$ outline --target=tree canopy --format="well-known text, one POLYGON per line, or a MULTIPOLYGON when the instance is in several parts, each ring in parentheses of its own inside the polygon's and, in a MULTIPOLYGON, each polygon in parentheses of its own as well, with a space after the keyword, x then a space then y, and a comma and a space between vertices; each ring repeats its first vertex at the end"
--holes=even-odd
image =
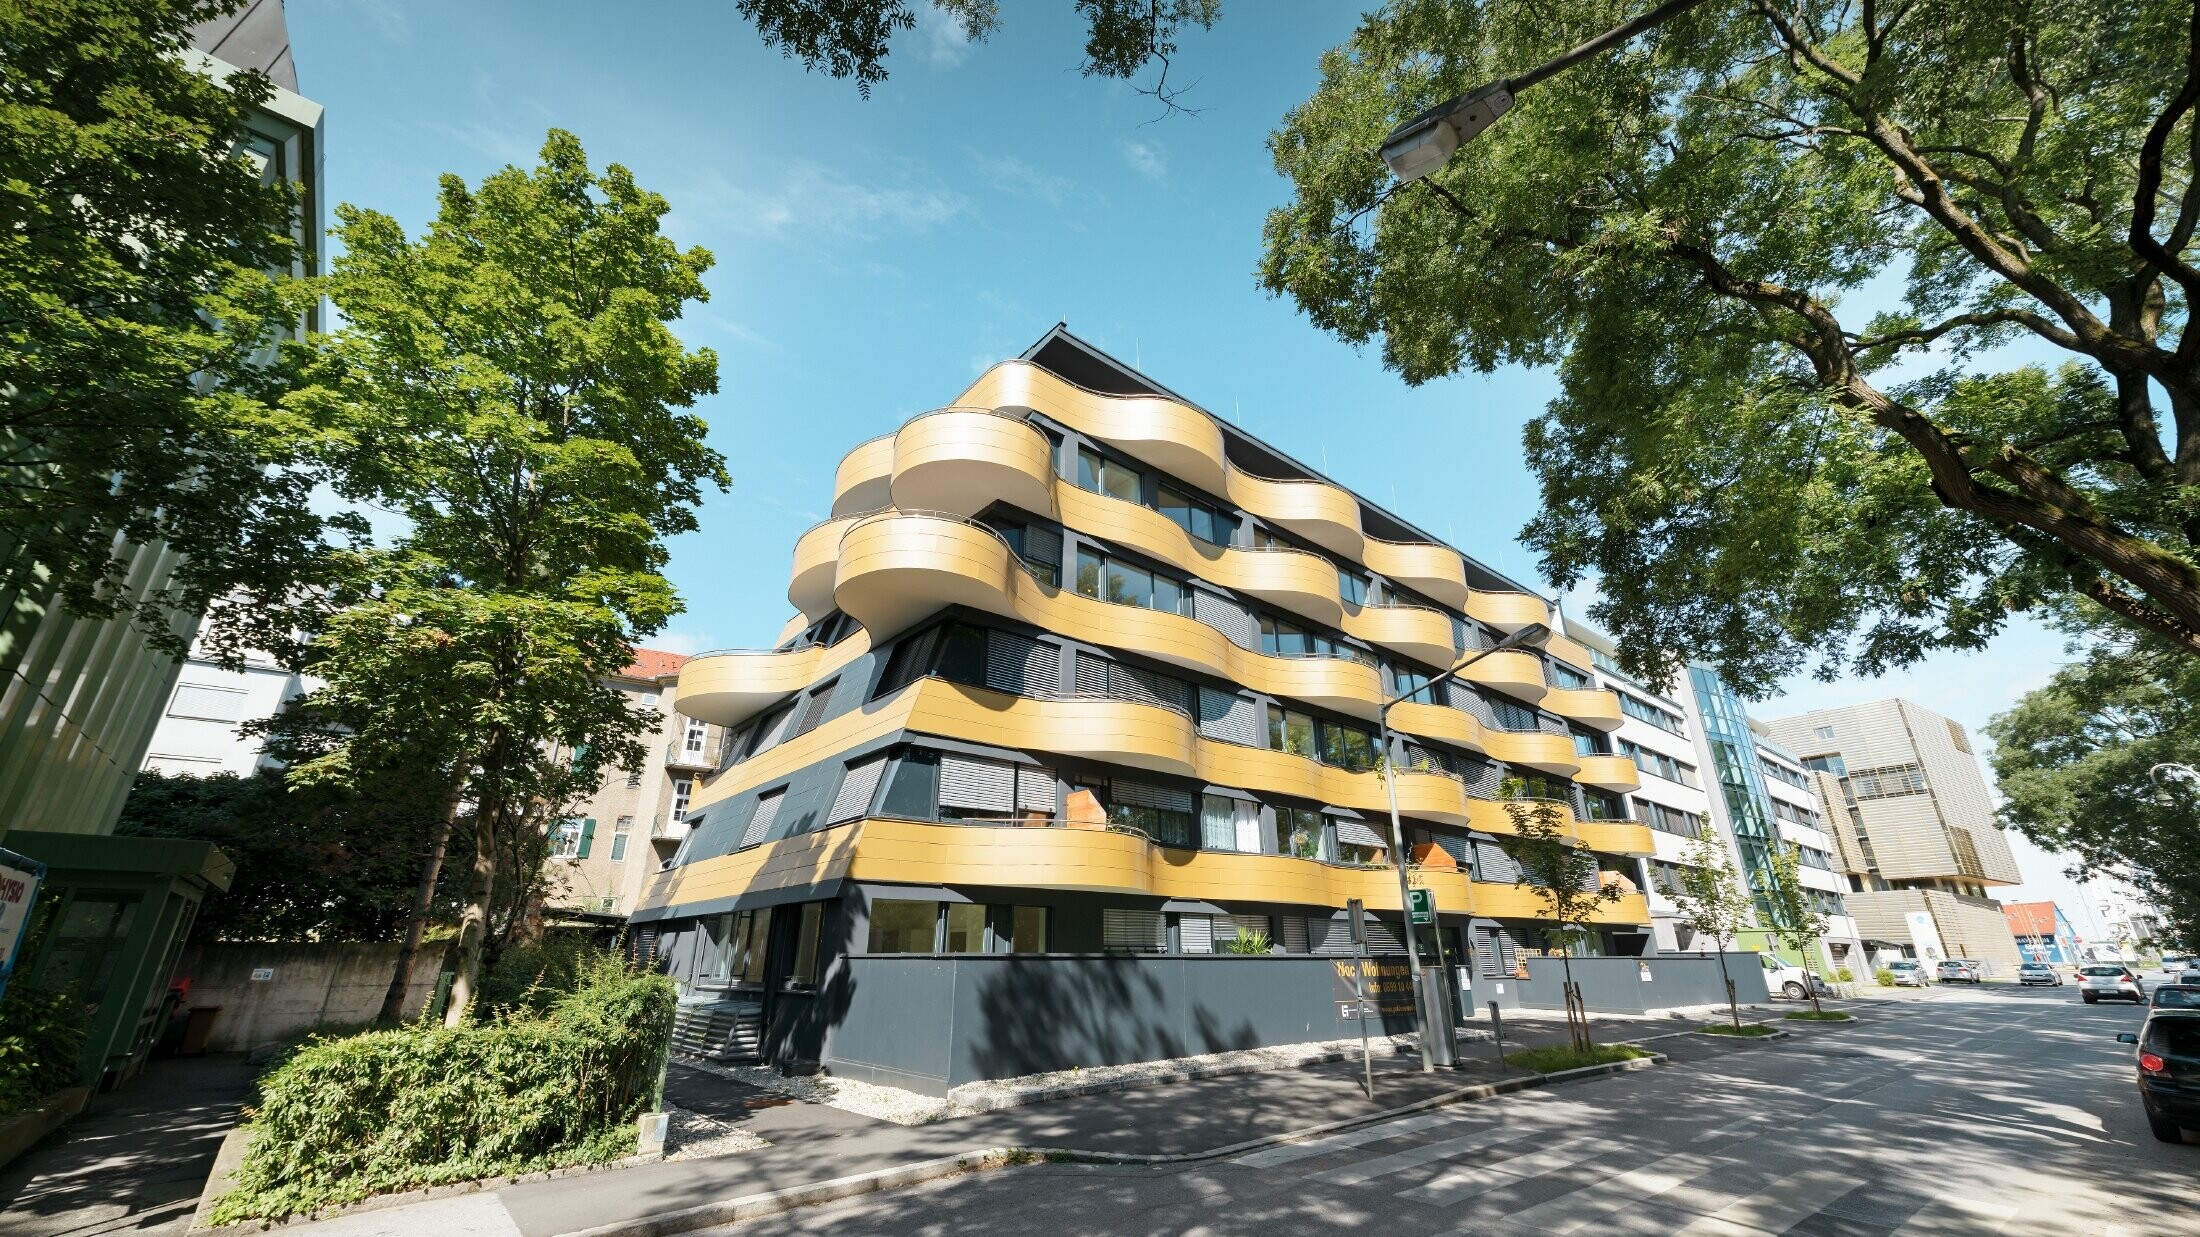
POLYGON ((313 425, 281 402, 288 383, 268 348, 311 308, 311 289, 279 276, 296 265, 294 185, 264 176, 241 146, 247 114, 274 89, 257 71, 212 78, 187 58, 191 25, 237 7, 237 0, 76 0, 0 6, 0 232, 10 239, 0 250, 0 596, 57 597, 79 616, 130 615, 162 647, 182 652, 171 615, 218 609, 202 649, 224 658, 283 629, 281 606, 324 545, 325 522, 311 510, 313 425), (133 545, 159 542, 179 556, 170 584, 150 589, 126 576, 133 545))
POLYGON ((2192 653, 2200 649, 2200 338, 2187 329, 2200 194, 2194 194, 2195 9, 2161 0, 2102 6, 1758 0, 1705 4, 1627 46, 1542 83, 1426 180, 1398 187, 1375 152, 1392 124, 1437 102, 1533 66, 1640 11, 1635 1, 1393 0, 1323 59, 1321 86, 1270 139, 1294 197, 1267 219, 1260 281, 1347 342, 1379 342, 1383 361, 1412 383, 1513 363, 1554 367, 1561 391, 1524 434, 1546 507, 1523 534, 1561 588, 1592 577, 1602 592, 1590 615, 1618 637, 1628 667, 1661 682, 1679 659, 1707 661, 1752 695, 1798 669, 1875 674, 1941 648, 1979 647, 2016 611, 2080 596, 2192 653))
POLYGON ((1984 728, 1995 744, 1992 760, 2003 799, 2002 819, 2046 850, 2076 854, 2082 875, 2126 878, 2164 910, 2184 946, 2200 946, 2200 789, 2178 775, 2153 773, 2158 764, 2200 765, 2200 666, 2174 648, 2150 637, 2100 641, 1984 728))

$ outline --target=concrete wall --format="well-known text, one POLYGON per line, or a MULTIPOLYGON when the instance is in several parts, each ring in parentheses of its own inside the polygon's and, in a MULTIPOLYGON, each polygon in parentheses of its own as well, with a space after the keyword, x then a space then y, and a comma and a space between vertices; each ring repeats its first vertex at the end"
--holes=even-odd
MULTIPOLYGON (((207 1049, 214 1052, 245 1051, 276 1043, 313 1029, 355 1026, 372 1020, 382 1005, 399 950, 398 943, 354 944, 195 942, 186 948, 176 975, 192 981, 184 1009, 220 1007, 207 1049), (253 979, 256 969, 271 971, 271 978, 253 979)), ((406 1016, 415 1016, 433 995, 442 963, 442 947, 430 944, 416 956, 410 978, 406 1016)))
MULTIPOLYGON (((1725 1003, 1726 997, 1717 955, 1661 955, 1644 958, 1576 958, 1571 961, 1571 972, 1590 1013, 1641 1013, 1659 1009, 1725 1003)), ((1520 1007, 1531 1009, 1564 1009, 1565 962, 1558 958, 1536 957, 1526 959, 1530 978, 1517 981, 1520 1007)), ((1755 953, 1728 953, 1726 964, 1741 1003, 1761 1003, 1769 998, 1762 967, 1755 953)))

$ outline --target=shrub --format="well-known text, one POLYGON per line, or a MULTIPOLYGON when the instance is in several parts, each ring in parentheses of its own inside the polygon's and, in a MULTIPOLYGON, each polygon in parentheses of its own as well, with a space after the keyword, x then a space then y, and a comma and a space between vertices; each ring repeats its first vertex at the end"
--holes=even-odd
POLYGON ((383 1193, 455 1181, 615 1159, 633 1149, 633 1121, 652 1102, 677 997, 670 979, 626 969, 600 955, 581 966, 579 987, 543 1010, 515 1009, 501 1019, 449 1028, 422 1023, 307 1043, 263 1077, 249 1147, 233 1190, 217 1203, 216 1223, 299 1213, 383 1193))
POLYGON ((1834 981, 1842 983, 1849 983, 1854 982, 1854 972, 1849 967, 1841 967, 1834 970, 1834 981))
POLYGON ((1888 987, 1894 986, 1894 976, 1892 970, 1888 968, 1879 968, 1875 973, 1875 980, 1879 986, 1888 987))
POLYGON ((1762 1037, 1774 1034, 1775 1028, 1763 1024, 1753 1023, 1744 1023, 1738 1026, 1727 1023, 1711 1023, 1698 1028, 1702 1033, 1729 1036, 1746 1037, 1762 1037))
POLYGON ((31 1108, 48 1096, 77 1083, 85 1037, 85 1023, 80 1006, 65 994, 20 983, 11 985, 0 1001, 0 1121, 31 1108))
POLYGON ((1827 1010, 1800 1010, 1788 1012, 1785 1017, 1790 1020, 1834 1022, 1843 1022, 1853 1020, 1852 1015, 1842 1012, 1827 1010))
POLYGON ((1625 1044, 1593 1045, 1585 1050, 1562 1045, 1537 1048, 1506 1054, 1505 1061, 1514 1067, 1541 1073, 1552 1073, 1570 1069, 1647 1057, 1651 1055, 1648 1051, 1625 1044))
POLYGON ((478 998, 487 1013, 499 1013, 518 1008, 544 1013, 561 998, 582 988, 606 957, 606 951, 592 946, 583 933, 551 930, 536 940, 507 947, 483 977, 478 998))
POLYGON ((1266 955, 1271 951, 1272 943, 1267 933, 1256 929, 1252 930, 1240 927, 1234 936, 1222 942, 1221 947, 1222 952, 1239 955, 1266 955))

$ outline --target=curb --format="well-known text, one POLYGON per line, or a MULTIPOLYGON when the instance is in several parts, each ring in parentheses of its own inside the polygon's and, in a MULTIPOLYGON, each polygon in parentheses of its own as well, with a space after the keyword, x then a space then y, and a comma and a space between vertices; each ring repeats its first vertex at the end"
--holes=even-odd
MULTIPOLYGON (((1698 1029, 1681 1032, 1685 1034, 1730 1043, 1740 1043, 1759 1042, 1790 1038, 1792 1033, 1788 1029, 1778 1028, 1766 1034, 1753 1036, 1714 1032, 1698 1029)), ((1754 1025, 1770 1025, 1765 1023, 1755 1023, 1754 1025)))

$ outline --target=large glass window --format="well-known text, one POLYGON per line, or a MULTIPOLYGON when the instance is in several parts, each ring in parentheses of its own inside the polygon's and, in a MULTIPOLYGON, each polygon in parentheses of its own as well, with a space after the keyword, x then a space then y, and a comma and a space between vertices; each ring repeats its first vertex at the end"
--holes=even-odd
POLYGON ((949 903, 946 909, 946 953, 986 953, 986 908, 983 904, 949 903))
POLYGON ((1160 512, 1192 536, 1212 544, 1227 545, 1234 534, 1234 519, 1167 485, 1162 485, 1158 490, 1160 512))
POLYGON ((1373 768, 1375 763, 1375 741, 1371 733, 1361 728, 1323 720, 1320 726, 1322 759, 1324 763, 1351 770, 1364 770, 1373 768))
POLYGON ((871 905, 868 952, 876 954, 935 952, 937 925, 940 903, 936 901, 878 900, 871 905))
POLYGON ((815 987, 819 977, 819 955, 824 903, 812 902, 801 905, 794 962, 787 982, 792 986, 803 987, 815 987))
POLYGON ((1120 462, 1107 458, 1088 448, 1079 448, 1079 484, 1083 488, 1134 503, 1142 503, 1142 476, 1138 471, 1120 462))
POLYGON ((1378 663, 1373 654, 1349 644, 1340 638, 1275 616, 1263 614, 1260 619, 1263 651, 1273 656, 1321 656, 1356 661, 1373 666, 1378 663))
POLYGON ((1044 953, 1047 949, 1047 913, 1044 907, 1017 906, 1009 908, 1010 932, 1008 940, 1009 953, 1044 953))
POLYGON ((1368 578, 1340 567, 1337 572, 1339 591, 1343 600, 1351 604, 1365 606, 1368 597, 1369 583, 1368 578))
POLYGON ((1279 836, 1286 852, 1296 857, 1311 859, 1327 858, 1328 835, 1322 815, 1317 810, 1293 808, 1277 808, 1279 836))
POLYGON ((1271 704, 1268 708, 1269 736, 1269 748, 1314 759, 1318 758, 1315 737, 1315 723, 1310 715, 1271 704))
POLYGON ((1189 591, 1184 582, 1081 548, 1078 555, 1076 589, 1081 594, 1108 602, 1181 614, 1188 611, 1189 591))

